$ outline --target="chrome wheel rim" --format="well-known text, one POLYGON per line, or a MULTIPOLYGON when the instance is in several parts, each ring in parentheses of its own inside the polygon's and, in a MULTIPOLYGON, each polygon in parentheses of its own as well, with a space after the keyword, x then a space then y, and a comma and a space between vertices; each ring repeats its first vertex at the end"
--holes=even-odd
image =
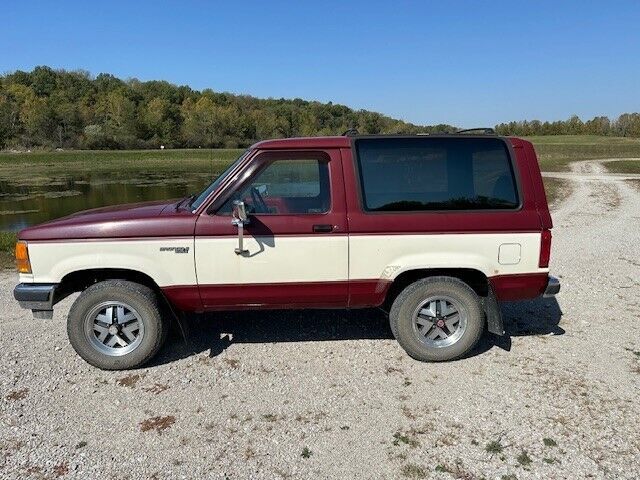
POLYGON ((460 339, 466 330, 468 316, 465 308, 458 302, 447 296, 434 296, 426 299, 417 307, 413 315, 413 326, 414 332, 422 343, 431 348, 440 348, 452 345, 460 339))
POLYGON ((108 301, 97 305, 85 316, 85 334, 90 344, 99 352, 109 356, 122 356, 136 349, 144 337, 144 324, 141 317, 135 309, 125 303, 114 301, 108 301))

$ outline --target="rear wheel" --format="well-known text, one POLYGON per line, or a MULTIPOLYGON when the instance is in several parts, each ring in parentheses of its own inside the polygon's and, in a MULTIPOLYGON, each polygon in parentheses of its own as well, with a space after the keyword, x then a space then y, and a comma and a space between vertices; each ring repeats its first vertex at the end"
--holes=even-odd
POLYGON ((161 315, 156 295, 151 289, 143 285, 123 280, 110 280, 97 283, 83 291, 71 307, 67 322, 68 335, 73 348, 85 361, 98 368, 109 370, 119 370, 139 367, 151 359, 159 350, 166 336, 167 326, 161 315))
POLYGON ((416 282, 405 288, 395 300, 390 311, 391 329, 400 344, 411 357, 421 361, 445 361, 458 358, 469 352, 478 343, 484 328, 484 315, 479 297, 467 284, 455 278, 449 277, 430 277, 416 282))

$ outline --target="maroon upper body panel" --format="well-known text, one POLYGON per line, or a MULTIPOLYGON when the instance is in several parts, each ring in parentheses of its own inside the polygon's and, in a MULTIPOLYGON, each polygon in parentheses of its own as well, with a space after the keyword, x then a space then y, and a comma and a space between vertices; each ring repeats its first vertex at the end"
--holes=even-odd
POLYGON ((533 152, 533 159, 528 156, 523 144, 531 144, 518 139, 508 139, 512 148, 513 163, 521 200, 521 207, 515 210, 423 211, 397 212, 366 212, 363 208, 354 152, 352 147, 341 149, 343 162, 347 207, 349 222, 349 231, 350 235, 385 234, 493 233, 504 232, 537 232, 546 227, 540 211, 548 211, 538 165, 533 152), (537 200, 536 193, 542 188, 541 200, 537 200), (532 161, 536 166, 531 166, 532 161))
POLYGON ((193 236, 197 216, 185 208, 176 210, 176 200, 169 201, 156 201, 99 208, 76 213, 62 218, 24 229, 19 234, 19 240, 37 241, 83 239, 116 238, 193 236))
MULTIPOLYGON (((320 217, 281 216, 267 219, 280 233, 295 234, 309 233, 314 223, 331 223, 338 226, 332 234, 373 234, 511 232, 538 231, 552 226, 540 172, 532 143, 516 138, 509 138, 522 204, 518 210, 490 211, 365 212, 362 207, 359 184, 352 145, 353 138, 341 136, 284 139, 261 141, 250 148, 254 150, 219 189, 225 190, 242 180, 243 172, 251 171, 251 165, 259 162, 260 152, 267 154, 276 150, 291 153, 297 151, 323 151, 333 157, 331 172, 332 191, 335 196, 333 214, 342 218, 328 218, 322 222, 320 217)), ((220 219, 207 215, 206 210, 218 195, 214 192, 195 214, 187 208, 175 209, 176 201, 160 201, 101 208, 78 213, 56 220, 24 229, 18 236, 23 240, 42 240, 190 236, 195 233, 202 235, 235 235, 236 231, 227 218, 220 219)), ((261 222, 255 222, 247 230, 250 235, 259 233, 261 222)))
POLYGON ((534 198, 538 212, 540 216, 542 225, 544 229, 551 229, 553 225, 549 209, 541 173, 536 154, 532 143, 528 141, 517 138, 509 138, 517 155, 524 158, 528 167, 534 194, 534 198))

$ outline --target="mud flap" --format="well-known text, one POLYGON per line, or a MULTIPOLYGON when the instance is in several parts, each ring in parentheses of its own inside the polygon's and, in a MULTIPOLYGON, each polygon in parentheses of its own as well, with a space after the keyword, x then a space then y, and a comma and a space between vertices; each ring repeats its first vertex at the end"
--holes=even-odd
POLYGON ((488 285, 488 292, 487 296, 482 298, 483 309, 484 309, 487 321, 487 330, 492 333, 498 335, 504 335, 505 333, 501 310, 491 285, 488 285))

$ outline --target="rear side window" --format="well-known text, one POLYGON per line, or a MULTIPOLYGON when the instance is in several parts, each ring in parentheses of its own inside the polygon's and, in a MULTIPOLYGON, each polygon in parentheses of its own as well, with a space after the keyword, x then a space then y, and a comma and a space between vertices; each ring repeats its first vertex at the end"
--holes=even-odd
POLYGON ((516 209, 519 205, 516 184, 508 150, 503 140, 493 138, 377 138, 356 140, 356 151, 364 210, 373 211, 483 210, 488 209, 516 209))

